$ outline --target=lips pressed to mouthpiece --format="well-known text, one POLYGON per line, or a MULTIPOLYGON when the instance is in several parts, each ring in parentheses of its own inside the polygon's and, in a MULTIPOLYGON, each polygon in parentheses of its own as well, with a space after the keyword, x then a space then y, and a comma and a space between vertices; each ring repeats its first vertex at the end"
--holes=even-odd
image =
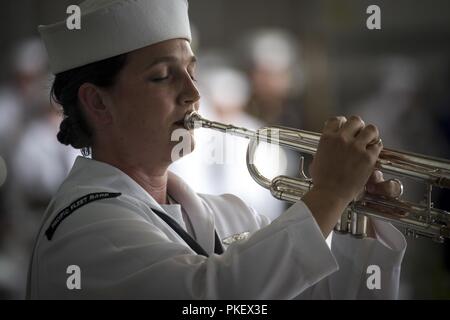
POLYGON ((184 117, 183 119, 176 121, 174 124, 178 126, 184 126, 184 117))

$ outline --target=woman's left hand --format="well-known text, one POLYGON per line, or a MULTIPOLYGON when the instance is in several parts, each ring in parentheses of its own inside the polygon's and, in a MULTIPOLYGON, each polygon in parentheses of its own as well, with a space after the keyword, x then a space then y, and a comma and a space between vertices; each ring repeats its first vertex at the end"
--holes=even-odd
MULTIPOLYGON (((393 199, 398 198, 402 193, 402 187, 397 180, 392 179, 388 180, 384 180, 382 171, 375 170, 370 177, 366 185, 365 189, 367 193, 393 199)), ((372 238, 376 238, 376 234, 372 223, 369 217, 367 228, 367 236, 372 238)))

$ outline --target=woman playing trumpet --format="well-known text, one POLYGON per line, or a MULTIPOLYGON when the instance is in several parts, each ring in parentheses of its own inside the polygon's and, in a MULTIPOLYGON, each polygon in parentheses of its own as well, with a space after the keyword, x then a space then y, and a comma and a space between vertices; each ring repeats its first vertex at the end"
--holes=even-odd
POLYGON ((52 70, 56 75, 52 94, 63 107, 65 116, 57 139, 76 148, 90 148, 93 158, 79 157, 67 178, 49 205, 36 242, 29 273, 28 298, 89 298, 205 299, 396 298, 399 284, 400 266, 406 245, 403 235, 389 223, 372 221, 368 238, 360 240, 344 235, 335 235, 330 249, 325 241, 345 208, 365 186, 369 192, 396 197, 395 185, 384 181, 379 172, 374 171, 374 165, 382 147, 376 127, 366 124, 358 117, 338 117, 327 120, 311 172, 314 186, 303 198, 272 222, 257 213, 235 195, 215 196, 195 193, 187 183, 168 171, 175 142, 171 141, 172 132, 183 127, 183 119, 188 112, 199 109, 200 96, 195 79, 196 58, 191 49, 187 1, 181 0, 87 0, 81 6, 82 30, 66 30, 64 22, 40 28, 49 53, 52 70), (379 266, 379 277, 374 286, 367 286, 367 270, 370 265, 379 266), (68 267, 75 265, 81 270, 79 281, 70 285, 68 267))

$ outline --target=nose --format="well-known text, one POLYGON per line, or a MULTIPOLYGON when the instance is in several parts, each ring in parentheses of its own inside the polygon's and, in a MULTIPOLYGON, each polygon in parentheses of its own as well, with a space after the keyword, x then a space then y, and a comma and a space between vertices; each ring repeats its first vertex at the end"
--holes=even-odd
POLYGON ((187 74, 184 81, 182 91, 180 95, 180 101, 182 105, 192 105, 199 101, 201 96, 196 84, 189 74, 187 74))

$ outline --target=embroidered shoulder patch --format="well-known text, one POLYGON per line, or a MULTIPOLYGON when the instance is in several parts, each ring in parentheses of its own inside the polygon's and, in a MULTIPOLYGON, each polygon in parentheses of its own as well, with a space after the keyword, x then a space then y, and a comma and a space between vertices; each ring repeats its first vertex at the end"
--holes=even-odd
POLYGON ((75 211, 85 205, 91 202, 103 199, 111 198, 115 198, 121 195, 121 193, 98 192, 96 193, 91 193, 79 198, 74 201, 68 206, 61 210, 55 217, 50 224, 48 228, 45 233, 46 236, 49 241, 51 240, 57 228, 61 222, 75 211))

